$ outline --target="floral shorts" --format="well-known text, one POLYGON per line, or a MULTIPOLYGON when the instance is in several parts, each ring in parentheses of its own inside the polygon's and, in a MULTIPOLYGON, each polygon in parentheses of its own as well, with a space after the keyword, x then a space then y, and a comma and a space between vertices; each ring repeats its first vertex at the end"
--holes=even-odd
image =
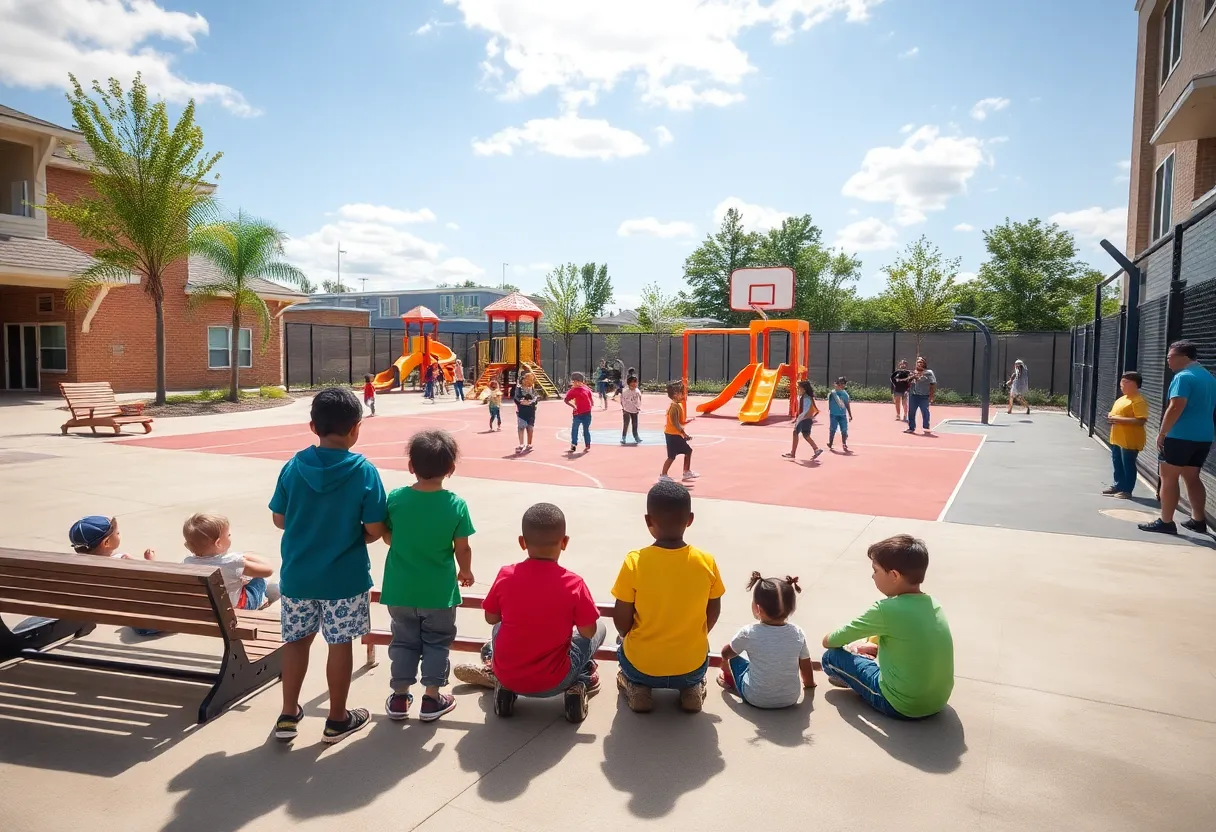
POLYGON ((351 642, 370 632, 370 617, 369 594, 365 592, 352 598, 333 600, 298 599, 281 596, 281 611, 282 637, 284 642, 296 641, 320 632, 325 642, 332 645, 351 642))

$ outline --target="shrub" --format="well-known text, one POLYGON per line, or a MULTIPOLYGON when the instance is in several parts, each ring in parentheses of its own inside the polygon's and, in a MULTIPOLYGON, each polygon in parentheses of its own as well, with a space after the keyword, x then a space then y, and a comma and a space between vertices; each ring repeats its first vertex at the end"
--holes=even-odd
POLYGON ((263 386, 259 388, 258 397, 266 399, 282 399, 287 397, 287 393, 282 388, 275 386, 263 386))

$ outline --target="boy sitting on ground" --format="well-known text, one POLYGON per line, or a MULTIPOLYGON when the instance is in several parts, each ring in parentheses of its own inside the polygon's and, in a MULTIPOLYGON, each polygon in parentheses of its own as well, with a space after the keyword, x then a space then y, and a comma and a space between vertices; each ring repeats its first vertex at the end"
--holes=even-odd
POLYGON ((229 552, 232 543, 229 519, 218 514, 196 513, 187 519, 183 526, 184 544, 191 554, 182 561, 187 564, 214 566, 220 569, 233 609, 256 610, 265 608, 279 599, 279 587, 277 582, 267 581, 273 574, 273 567, 257 557, 238 552, 229 552))
POLYGON ((647 712, 652 708, 652 688, 678 689, 681 707, 690 714, 701 711, 705 695, 705 676, 708 665, 708 634, 719 617, 724 586, 714 557, 684 542, 684 533, 694 520, 689 490, 674 481, 659 481, 648 491, 645 523, 654 540, 653 545, 628 553, 611 592, 616 600, 613 619, 623 639, 618 648, 619 673, 616 681, 632 711, 647 712))
POLYGON ((945 707, 954 685, 953 641, 949 626, 939 604, 920 589, 928 567, 928 553, 924 542, 903 533, 871 545, 868 550, 874 583, 884 597, 858 618, 823 637, 822 668, 832 685, 854 689, 868 705, 881 713, 899 719, 917 719, 935 714, 945 707))
POLYGON ((557 506, 541 502, 529 508, 523 516, 519 546, 527 551, 528 559, 501 568, 482 606, 486 621, 494 627, 484 664, 457 666, 454 674, 463 682, 496 688, 495 712, 504 717, 512 714, 516 696, 549 697, 564 694, 567 720, 580 723, 586 716, 587 699, 600 689, 593 656, 605 640, 606 630, 591 594, 581 577, 557 564, 569 541, 564 514, 557 506))

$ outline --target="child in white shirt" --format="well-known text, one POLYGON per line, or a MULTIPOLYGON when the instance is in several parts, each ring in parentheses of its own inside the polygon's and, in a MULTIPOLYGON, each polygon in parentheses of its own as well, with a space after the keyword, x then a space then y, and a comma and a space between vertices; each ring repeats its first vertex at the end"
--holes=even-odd
POLYGON ((272 567, 257 557, 237 552, 230 552, 231 542, 230 525, 227 518, 217 514, 197 513, 186 519, 183 528, 185 546, 192 553, 182 561, 189 564, 219 567, 234 609, 254 610, 263 608, 278 600, 280 595, 278 583, 266 580, 273 575, 272 567))
POLYGON ((637 376, 630 374, 626 382, 626 389, 621 392, 622 424, 622 434, 620 442, 623 445, 627 444, 626 437, 627 433, 631 427, 635 444, 641 442, 638 431, 638 420, 641 407, 642 395, 637 376))
POLYGON ((796 597, 800 590, 797 577, 763 579, 759 572, 752 572, 747 588, 752 591, 752 613, 759 623, 742 627, 722 651, 723 667, 717 683, 724 688, 737 693, 747 704, 768 709, 789 707, 797 703, 803 688, 814 688, 813 664, 803 630, 786 620, 796 609, 796 597))

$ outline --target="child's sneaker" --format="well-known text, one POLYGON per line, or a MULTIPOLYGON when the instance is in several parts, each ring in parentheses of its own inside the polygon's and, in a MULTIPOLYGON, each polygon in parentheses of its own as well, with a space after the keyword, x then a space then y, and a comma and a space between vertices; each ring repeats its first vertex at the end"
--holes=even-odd
POLYGON ((391 693, 387 699, 385 705, 386 715, 393 720, 403 720, 408 718, 408 713, 413 701, 413 696, 408 693, 391 693))
POLYGON ((821 456, 825 451, 821 448, 815 450, 812 455, 812 461, 816 459, 821 456))
POLYGON ((522 445, 518 445, 515 449, 515 454, 520 454, 524 452, 525 448, 526 447, 522 445))
POLYGON ((276 722, 273 734, 276 739, 285 742, 290 742, 297 738, 298 732, 298 723, 303 719, 304 715, 302 707, 299 707, 296 715, 284 714, 280 715, 276 722))
POLYGON ((671 476, 664 474, 665 475, 660 475, 659 480, 661 482, 674 482, 674 480, 671 476))
POLYGON ((588 713, 588 704, 589 692, 582 681, 575 683, 564 692, 564 705, 565 717, 568 722, 576 724, 585 720, 588 713))
POLYGON ((453 669, 453 675, 460 681, 464 683, 492 689, 496 687, 497 681, 490 667, 484 664, 469 664, 459 665, 453 669))
POLYGON ((683 472, 682 479, 686 480, 690 480, 698 478, 699 474, 694 471, 691 470, 683 472))
POLYGON ((533 446, 530 444, 528 444, 524 446, 524 452, 530 452, 533 450, 533 446))
POLYGON ((514 706, 517 698, 517 694, 497 684, 495 691, 494 708, 494 712, 497 716, 504 717, 512 717, 514 706))
POLYGON ((370 713, 365 709, 349 709, 345 721, 326 721, 322 739, 325 744, 334 744, 366 727, 370 719, 370 713))
POLYGON ((421 721, 427 722, 436 720, 455 709, 457 702, 450 694, 440 693, 437 698, 423 695, 419 717, 421 721))
POLYGON ((848 682, 837 676, 829 674, 825 674, 830 684, 839 688, 849 688, 848 682))
POLYGON ((618 671, 617 682, 618 689, 625 695, 627 704, 631 711, 638 713, 646 713, 651 711, 653 706, 652 690, 648 687, 635 684, 629 681, 623 672, 618 671))
POLYGON ((703 679, 692 687, 680 690, 680 705, 681 709, 688 713, 697 713, 701 712, 706 694, 706 684, 703 679))
POLYGON ((577 445, 572 444, 569 449, 568 453, 573 454, 577 451, 577 445))
POLYGON ((623 446, 627 444, 626 438, 622 437, 619 443, 623 446))

